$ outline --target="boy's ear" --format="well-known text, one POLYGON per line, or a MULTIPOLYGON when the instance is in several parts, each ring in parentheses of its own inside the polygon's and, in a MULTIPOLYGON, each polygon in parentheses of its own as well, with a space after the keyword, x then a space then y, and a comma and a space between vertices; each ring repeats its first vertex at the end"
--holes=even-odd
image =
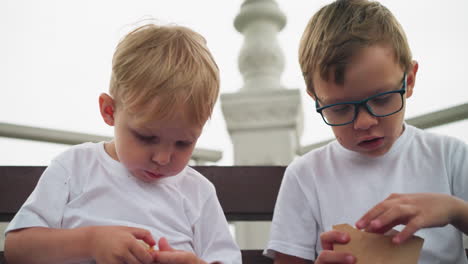
POLYGON ((416 77, 418 70, 419 65, 417 61, 415 60, 412 61, 412 66, 410 70, 407 74, 407 85, 406 98, 408 98, 412 96, 413 90, 415 85, 416 77))
POLYGON ((111 126, 115 125, 114 124, 114 116, 115 106, 113 98, 109 95, 105 93, 102 93, 99 97, 99 106, 101 115, 105 123, 111 126))
POLYGON ((311 91, 308 89, 306 89, 308 95, 315 101, 316 99, 315 94, 311 91))

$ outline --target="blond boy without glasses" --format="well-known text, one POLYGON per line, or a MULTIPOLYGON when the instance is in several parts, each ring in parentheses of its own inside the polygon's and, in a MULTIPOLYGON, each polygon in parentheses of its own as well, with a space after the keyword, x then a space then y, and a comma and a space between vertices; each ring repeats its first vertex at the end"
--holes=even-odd
POLYGON ((128 263, 151 263, 170 264, 219 262, 224 263, 241 263, 240 251, 230 235, 227 223, 212 184, 188 165, 197 140, 205 123, 211 114, 219 92, 219 72, 202 36, 187 28, 179 26, 162 26, 147 24, 131 32, 119 43, 113 58, 110 94, 103 93, 99 97, 100 112, 105 123, 114 127, 114 138, 111 142, 87 143, 72 147, 54 159, 41 177, 38 185, 12 221, 6 231, 5 256, 9 263, 103 263, 107 264, 128 263), (141 241, 152 247, 157 244, 158 250, 148 250, 141 241))

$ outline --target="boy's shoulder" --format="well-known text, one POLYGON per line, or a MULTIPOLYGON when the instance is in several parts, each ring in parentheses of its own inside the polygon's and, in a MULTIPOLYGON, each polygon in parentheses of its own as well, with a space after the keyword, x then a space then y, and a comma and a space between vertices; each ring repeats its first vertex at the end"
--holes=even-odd
POLYGON ((299 157, 294 160, 291 164, 310 164, 311 161, 320 162, 321 162, 322 159, 339 154, 341 150, 341 147, 336 139, 334 139, 326 144, 317 148, 311 150, 299 157))
POLYGON ((199 191, 212 192, 216 191, 214 186, 208 179, 195 169, 189 166, 185 166, 187 167, 181 172, 179 184, 184 185, 180 187, 184 187, 194 190, 192 189, 196 189, 199 191))
POLYGON ((430 131, 421 129, 407 124, 407 130, 413 134, 411 143, 417 143, 412 146, 423 147, 429 147, 433 149, 438 147, 442 149, 450 149, 460 147, 466 147, 466 142, 458 138, 451 136, 430 131))
POLYGON ((70 147, 53 158, 48 167, 60 167, 69 173, 73 172, 83 172, 88 171, 95 167, 99 165, 110 167, 116 167, 114 166, 109 166, 113 163, 108 159, 112 159, 106 154, 104 147, 104 142, 94 143, 90 142, 74 145, 70 147))
POLYGON ((187 204, 188 211, 194 218, 199 217, 206 203, 218 198, 216 198, 216 191, 214 185, 205 177, 199 172, 190 166, 186 166, 182 172, 175 176, 169 177, 166 183, 172 185, 178 194, 187 204))
POLYGON ((336 160, 339 155, 341 155, 342 148, 336 140, 333 140, 325 145, 311 150, 303 155, 298 157, 291 162, 287 167, 287 171, 296 171, 300 174, 309 173, 313 171, 318 168, 325 166, 331 161, 336 160))
POLYGON ((79 144, 74 145, 62 152, 54 158, 55 161, 64 162, 71 162, 79 160, 83 160, 85 162, 90 159, 96 159, 101 153, 99 152, 104 151, 104 142, 95 143, 89 142, 79 144))

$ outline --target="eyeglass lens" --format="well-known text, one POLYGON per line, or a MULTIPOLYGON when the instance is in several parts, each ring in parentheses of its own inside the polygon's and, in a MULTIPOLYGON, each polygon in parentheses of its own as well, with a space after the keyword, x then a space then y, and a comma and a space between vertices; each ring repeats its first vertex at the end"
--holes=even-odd
MULTIPOLYGON (((397 93, 389 93, 378 96, 371 99, 366 102, 366 104, 372 115, 377 116, 385 116, 390 115, 397 112, 402 109, 403 103, 403 98, 401 94, 396 92, 397 93)), ((356 112, 357 112, 355 108, 360 106, 357 104, 338 104, 326 108, 322 110, 322 114, 324 118, 328 124, 336 125, 348 123, 353 122, 355 117, 356 112)))

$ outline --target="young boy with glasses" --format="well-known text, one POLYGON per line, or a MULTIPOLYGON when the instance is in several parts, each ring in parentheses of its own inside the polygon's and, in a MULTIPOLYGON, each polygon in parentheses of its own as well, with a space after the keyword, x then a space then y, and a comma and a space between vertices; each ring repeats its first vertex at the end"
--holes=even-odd
POLYGON ((109 94, 104 93, 99 96, 99 107, 101 116, 106 124, 114 127, 114 139, 109 142, 87 143, 74 146, 54 159, 42 175, 35 189, 6 229, 5 256, 9 263, 88 263, 111 264, 201 264, 212 263, 241 264, 241 254, 229 231, 228 225, 212 184, 198 172, 187 165, 205 123, 211 114, 219 93, 219 70, 202 36, 186 27, 147 24, 127 34, 118 45, 113 58, 109 94), (157 250, 148 248, 158 244, 157 250))
POLYGON ((377 2, 362 0, 344 0, 334 2, 322 8, 312 17, 303 34, 299 52, 300 62, 309 95, 315 100, 317 111, 333 130, 336 140, 297 159, 287 168, 278 197, 272 224, 271 235, 265 254, 275 259, 275 264, 316 263, 356 263, 357 259, 349 253, 333 252, 333 244, 347 244, 350 240, 349 234, 332 230, 333 225, 344 223, 355 224, 357 228, 371 232, 384 233, 395 227, 399 232, 391 238, 394 244, 401 244, 414 234, 425 239, 419 263, 468 263, 462 243, 462 233, 468 233, 468 146, 455 138, 428 133, 405 123, 404 116, 406 100, 412 96, 419 64, 413 60, 404 31, 389 10, 377 2))

